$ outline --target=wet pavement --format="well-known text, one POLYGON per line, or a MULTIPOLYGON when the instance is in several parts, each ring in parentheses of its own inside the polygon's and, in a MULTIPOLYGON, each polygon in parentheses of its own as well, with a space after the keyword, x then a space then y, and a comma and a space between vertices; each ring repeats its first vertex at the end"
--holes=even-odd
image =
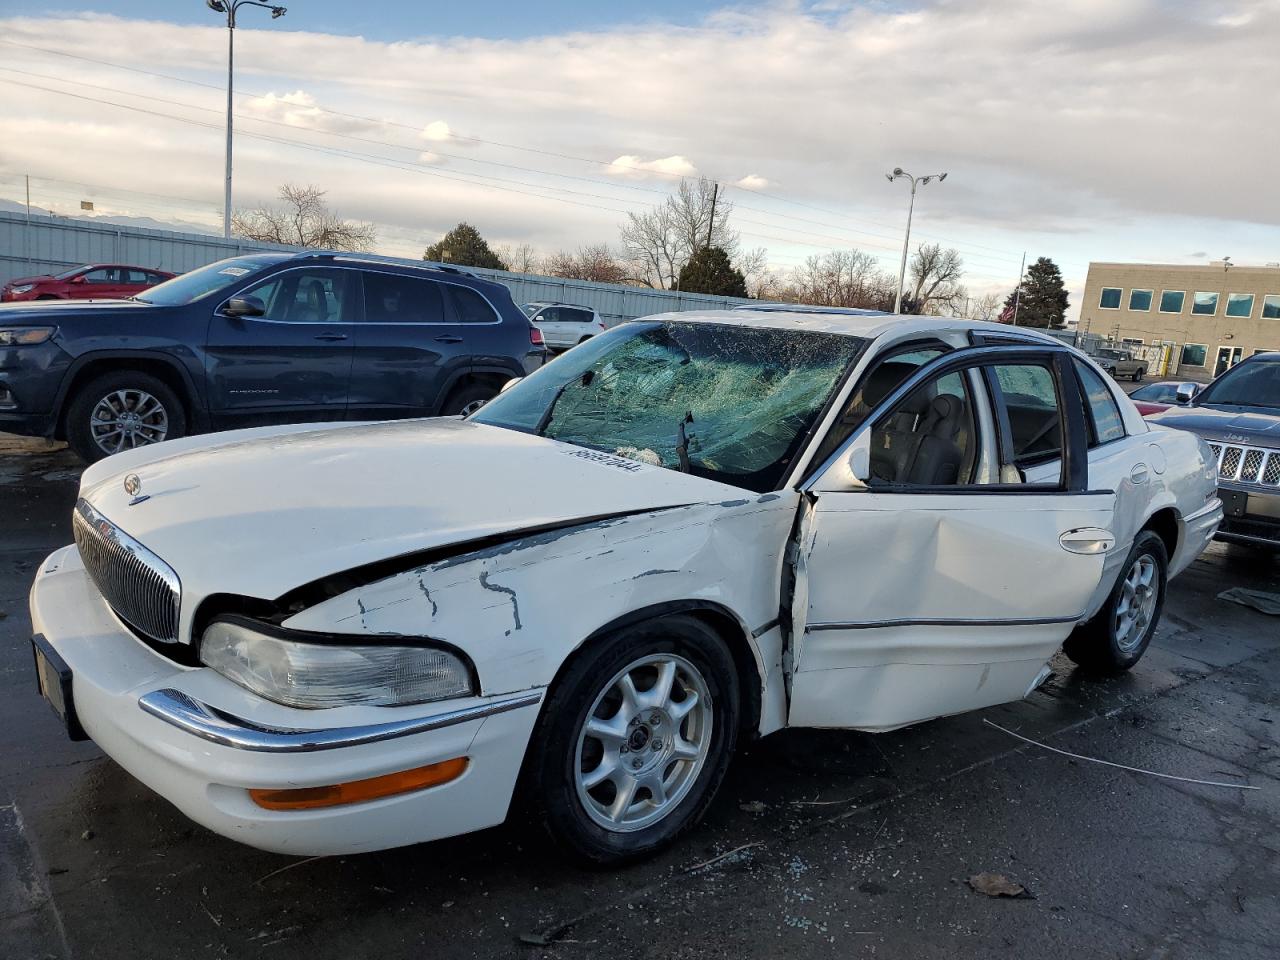
POLYGON ((34 690, 25 598, 38 561, 67 541, 78 466, 69 453, 0 438, 0 957, 301 957, 458 958, 947 957, 1277 957, 1280 942, 1280 620, 1215 598, 1232 585, 1280 592, 1280 561, 1215 546, 1174 583, 1154 645, 1131 675, 1104 681, 1085 679, 1059 658, 1054 677, 1026 701, 887 734, 789 731, 764 739, 739 756, 706 822, 657 860, 621 871, 588 871, 567 862, 521 820, 470 837, 358 857, 307 860, 259 853, 198 828, 87 744, 71 744, 34 690), (987 721, 1065 751, 1183 777, 1252 785, 1258 790, 1201 786, 1071 759, 1014 739, 987 721), (988 870, 1027 887, 1027 899, 990 899, 968 888, 966 879, 988 870))

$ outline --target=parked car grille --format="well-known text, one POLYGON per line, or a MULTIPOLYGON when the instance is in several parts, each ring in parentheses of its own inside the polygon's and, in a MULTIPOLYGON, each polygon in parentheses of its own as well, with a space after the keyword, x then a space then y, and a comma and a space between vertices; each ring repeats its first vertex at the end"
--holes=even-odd
POLYGON ((177 642, 181 589, 179 579, 171 567, 140 543, 121 530, 81 498, 73 515, 73 533, 83 563, 101 594, 120 618, 150 639, 167 643, 177 642))
POLYGON ((1269 450, 1260 448, 1210 442, 1209 446, 1217 461, 1219 479, 1245 483, 1255 483, 1268 486, 1280 486, 1280 450, 1269 450))

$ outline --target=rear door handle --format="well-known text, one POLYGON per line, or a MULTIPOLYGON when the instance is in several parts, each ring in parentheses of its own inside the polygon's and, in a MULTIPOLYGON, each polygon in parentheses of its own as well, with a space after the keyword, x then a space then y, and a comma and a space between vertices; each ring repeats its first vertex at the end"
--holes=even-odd
POLYGON ((1115 545, 1115 536, 1109 531, 1101 528, 1091 527, 1073 529, 1062 533, 1060 537, 1060 544, 1066 551, 1078 554, 1091 555, 1104 554, 1110 551, 1115 545))
POLYGON ((464 338, 454 335, 443 335, 433 338, 438 342, 454 344, 455 343, 462 343, 464 338))
POLYGON ((329 332, 314 336, 314 339, 322 341, 329 341, 333 342, 340 341, 344 341, 348 339, 348 335, 343 333, 329 332))

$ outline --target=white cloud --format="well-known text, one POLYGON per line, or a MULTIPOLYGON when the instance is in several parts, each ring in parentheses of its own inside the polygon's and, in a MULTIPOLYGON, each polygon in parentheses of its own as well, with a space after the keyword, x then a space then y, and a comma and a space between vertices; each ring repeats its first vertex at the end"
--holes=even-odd
POLYGON ((735 181, 735 185, 747 190, 762 190, 770 187, 770 181, 765 177, 755 174, 749 174, 735 181))
POLYGON ((446 162, 447 159, 436 153, 428 151, 423 151, 418 154, 418 163, 431 165, 442 164, 446 162))
POLYGON ((447 142, 453 139, 453 134, 448 123, 438 120, 430 123, 425 126, 420 135, 422 139, 434 142, 447 142))
POLYGON ((684 156, 675 155, 651 160, 646 160, 639 156, 631 155, 622 155, 613 160, 606 169, 610 175, 635 179, 647 179, 656 176, 660 179, 670 180, 677 177, 693 177, 698 175, 698 168, 684 156))

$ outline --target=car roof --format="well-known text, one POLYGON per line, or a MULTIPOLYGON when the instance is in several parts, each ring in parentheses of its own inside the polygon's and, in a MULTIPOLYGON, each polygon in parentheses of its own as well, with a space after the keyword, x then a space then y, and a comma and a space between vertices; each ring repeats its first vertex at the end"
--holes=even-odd
POLYGON ((641 318, 646 321, 660 321, 727 324, 755 328, 786 329, 854 336, 873 339, 889 334, 918 332, 963 331, 1022 337, 1064 347, 1064 342, 1035 329, 988 322, 930 316, 902 315, 880 312, 851 313, 807 308, 795 310, 772 309, 766 310, 728 310, 673 312, 641 318))

